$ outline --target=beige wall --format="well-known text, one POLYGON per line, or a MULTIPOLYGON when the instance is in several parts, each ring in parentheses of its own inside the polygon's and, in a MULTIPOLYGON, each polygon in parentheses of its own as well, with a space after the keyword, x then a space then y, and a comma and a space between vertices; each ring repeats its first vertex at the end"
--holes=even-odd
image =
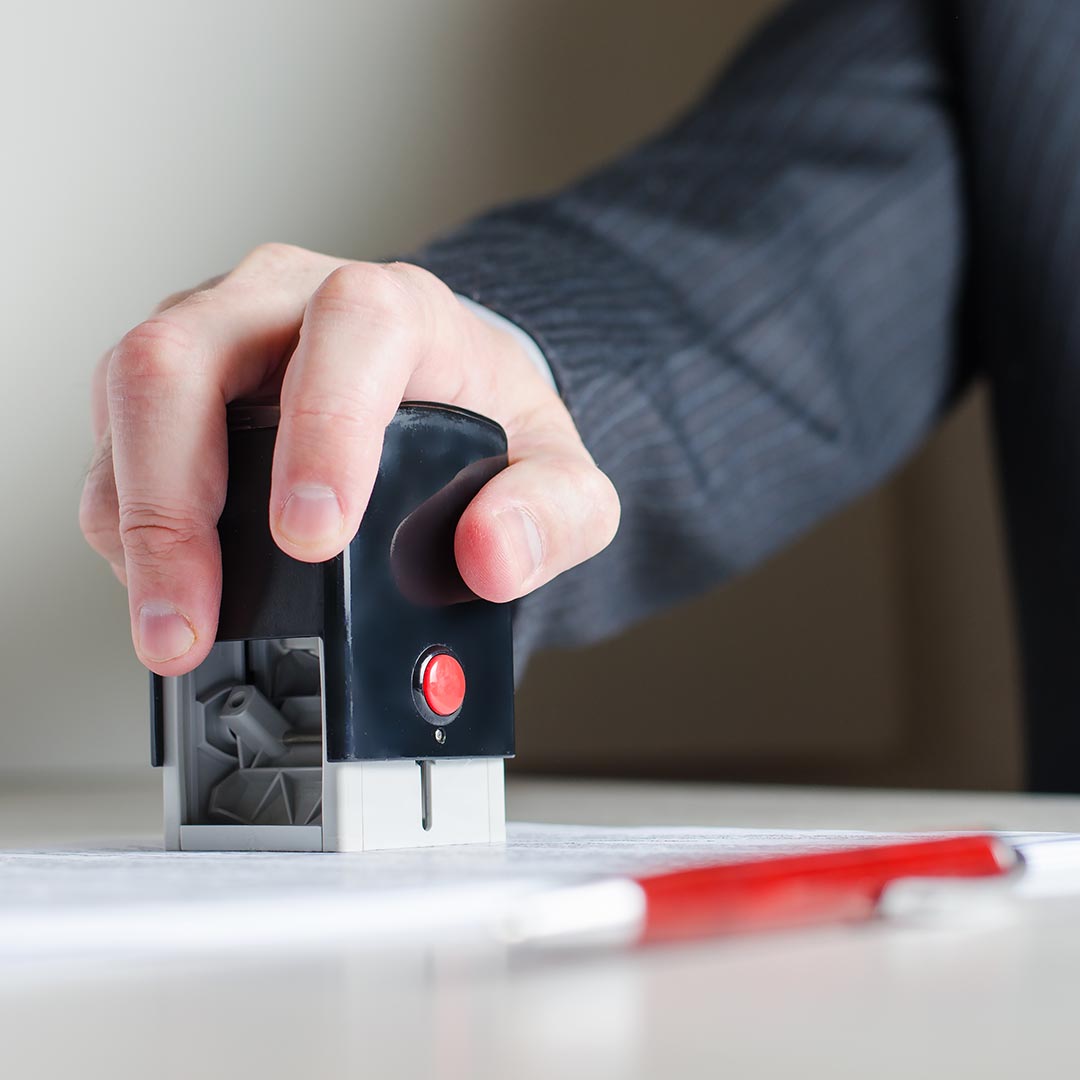
MULTIPOLYGON (((143 0, 62 1, 8 12, 0 45, 0 122, 7 166, 0 174, 6 256, 0 266, 7 402, 0 446, 6 504, 2 528, 0 639, 0 772, 137 768, 146 761, 145 677, 130 655, 124 598, 108 572, 80 543, 74 511, 89 446, 85 402, 94 357, 163 295, 225 268, 257 242, 276 238, 357 257, 397 252, 493 201, 555 185, 659 126, 698 91, 739 33, 768 3, 700 0, 191 0, 182 6, 143 0)), ((970 420, 944 438, 953 453, 931 455, 888 491, 855 508, 751 579, 593 653, 543 658, 521 694, 522 763, 541 766, 686 770, 1008 783, 1012 750, 1009 657, 981 451, 970 420), (620 699, 597 694, 598 676, 639 670, 643 652, 653 661, 651 676, 620 699), (715 676, 713 700, 690 691, 701 663, 715 676), (984 680, 973 643, 988 643, 995 670, 984 680), (956 577, 952 550, 961 551, 964 573, 956 577)))

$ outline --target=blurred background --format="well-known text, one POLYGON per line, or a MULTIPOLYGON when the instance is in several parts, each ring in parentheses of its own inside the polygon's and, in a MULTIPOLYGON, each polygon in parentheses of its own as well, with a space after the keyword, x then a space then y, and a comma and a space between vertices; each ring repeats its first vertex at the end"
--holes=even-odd
MULTIPOLYGON (((87 404, 90 372, 96 357, 165 295, 218 273, 261 241, 282 240, 345 256, 377 257, 401 251, 497 201, 558 186, 661 126, 692 100, 746 32, 775 4, 758 0, 190 0, 183 4, 134 0, 59 1, 7 9, 0 44, 0 122, 7 165, 0 173, 0 204, 7 255, 0 263, 6 404, 0 451, 7 500, 0 565, 0 783, 148 775, 147 681, 131 653, 125 597, 107 568, 84 546, 75 521, 79 492, 91 449, 87 404)), ((1015 659, 982 397, 976 392, 900 476, 749 577, 590 651, 539 656, 519 693, 519 770, 1009 789, 1018 784, 1021 766, 1015 659)))

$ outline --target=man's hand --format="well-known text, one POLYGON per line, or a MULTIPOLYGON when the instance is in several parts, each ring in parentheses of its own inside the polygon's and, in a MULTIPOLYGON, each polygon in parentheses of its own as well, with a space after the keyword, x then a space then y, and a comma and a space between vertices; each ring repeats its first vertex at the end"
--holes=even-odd
POLYGON ((454 539, 458 567, 475 593, 498 603, 519 597, 602 550, 614 536, 620 515, 617 494, 584 448, 567 410, 512 336, 469 312, 440 280, 417 267, 350 262, 283 245, 260 246, 224 277, 170 298, 101 359, 94 378, 93 421, 98 446, 83 492, 79 520, 85 536, 128 587, 134 645, 141 661, 160 675, 179 675, 203 661, 215 639, 221 574, 216 525, 227 491, 226 402, 279 390, 281 411, 268 512, 273 537, 284 552, 302 561, 324 561, 343 551, 359 526, 376 476, 384 430, 403 398, 455 403, 498 420, 508 434, 510 466, 487 484, 463 514, 454 539))

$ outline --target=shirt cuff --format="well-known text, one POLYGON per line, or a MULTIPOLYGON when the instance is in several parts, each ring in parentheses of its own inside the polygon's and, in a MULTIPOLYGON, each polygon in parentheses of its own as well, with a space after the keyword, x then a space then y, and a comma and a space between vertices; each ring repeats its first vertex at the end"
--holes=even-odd
POLYGON ((459 302, 475 315, 488 324, 506 332, 515 338, 536 369, 554 391, 559 391, 553 374, 543 352, 533 338, 518 325, 494 311, 461 294, 455 294, 459 302))

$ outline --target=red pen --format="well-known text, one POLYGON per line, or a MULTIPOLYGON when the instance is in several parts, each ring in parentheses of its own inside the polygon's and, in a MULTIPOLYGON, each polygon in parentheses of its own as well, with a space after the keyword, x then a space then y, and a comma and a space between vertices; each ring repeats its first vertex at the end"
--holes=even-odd
POLYGON ((859 921, 873 917, 888 885, 910 878, 999 878, 1022 868, 1021 854, 997 837, 981 834, 722 863, 634 878, 613 878, 527 896, 505 927, 505 937, 514 945, 626 946, 825 923, 859 921))

